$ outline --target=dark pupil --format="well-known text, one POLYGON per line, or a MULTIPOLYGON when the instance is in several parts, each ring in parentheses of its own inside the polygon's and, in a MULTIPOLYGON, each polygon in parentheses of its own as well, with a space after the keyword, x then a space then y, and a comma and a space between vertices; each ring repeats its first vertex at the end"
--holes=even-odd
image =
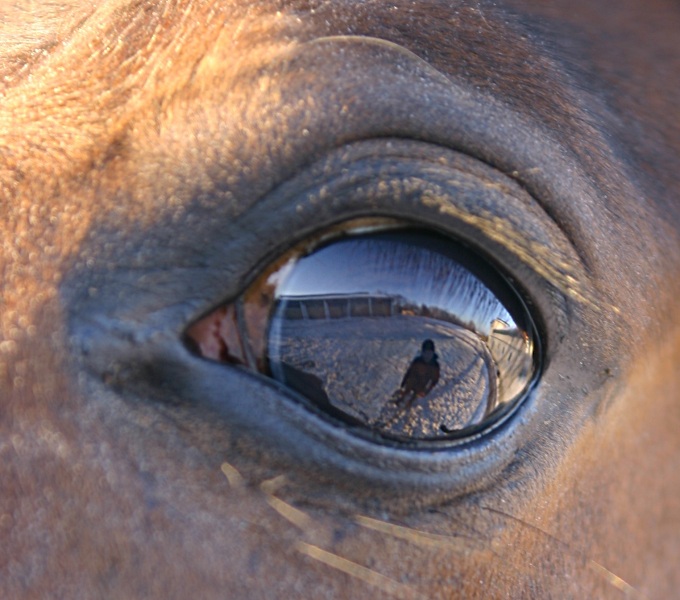
POLYGON ((483 260, 459 245, 431 233, 401 231, 347 238, 330 244, 301 259, 276 284, 276 300, 268 336, 268 359, 272 376, 306 397, 323 413, 386 437, 421 440, 469 434, 469 428, 487 424, 492 417, 521 397, 533 378, 535 337, 525 307, 503 278, 483 260))

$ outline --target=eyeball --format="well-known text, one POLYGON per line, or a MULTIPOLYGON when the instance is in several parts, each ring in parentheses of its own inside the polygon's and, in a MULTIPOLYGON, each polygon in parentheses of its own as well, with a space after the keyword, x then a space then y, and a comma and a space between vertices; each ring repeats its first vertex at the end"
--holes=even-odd
POLYGON ((413 228, 400 228, 383 231, 345 230, 342 235, 324 235, 318 243, 307 244, 272 264, 237 302, 222 307, 188 329, 188 338, 199 353, 208 358, 248 366, 287 386, 311 411, 371 439, 407 443, 465 438, 492 426, 526 395, 539 372, 539 341, 533 321, 520 295, 489 261, 462 244, 433 231, 413 228))

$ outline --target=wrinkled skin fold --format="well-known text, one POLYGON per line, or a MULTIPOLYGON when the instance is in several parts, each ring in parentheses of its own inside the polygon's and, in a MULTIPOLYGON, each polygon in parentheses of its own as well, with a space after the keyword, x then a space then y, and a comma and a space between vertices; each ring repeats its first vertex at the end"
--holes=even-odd
POLYGON ((61 5, 14 2, 0 8, 0 472, 0 588, 2 597, 407 598, 671 598, 680 586, 680 473, 675 466, 680 450, 680 276, 680 86, 680 7, 669 1, 492 2, 256 1, 70 2, 61 5), (539 326, 544 359, 540 380, 520 407, 498 426, 466 441, 432 449, 380 444, 306 409, 291 390, 248 370, 203 359, 189 351, 182 338, 189 324, 244 293, 262 270, 295 245, 327 227, 374 216, 425 227, 470 246, 513 277, 539 326))

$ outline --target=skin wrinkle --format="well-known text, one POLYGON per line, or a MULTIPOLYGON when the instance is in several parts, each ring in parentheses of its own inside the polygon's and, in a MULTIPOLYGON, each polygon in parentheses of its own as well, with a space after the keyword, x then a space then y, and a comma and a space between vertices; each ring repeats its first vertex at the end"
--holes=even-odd
MULTIPOLYGON (((358 44, 362 43, 380 45, 386 48, 417 59, 416 55, 409 51, 396 46, 391 42, 387 42, 370 38, 365 38, 346 36, 336 36, 332 37, 320 38, 306 44, 317 44, 329 42, 344 42, 358 44)), ((542 169, 539 166, 534 168, 524 169, 520 171, 512 170, 507 174, 514 178, 531 193, 540 190, 539 183, 528 183, 535 178, 540 182, 542 169)), ((570 231, 569 228, 565 228, 565 232, 579 252, 581 258, 589 269, 592 268, 592 256, 582 253, 583 251, 578 242, 580 237, 577 232, 570 231)), ((559 221, 553 213, 555 209, 550 206, 543 206, 546 212, 555 222, 559 221)), ((593 145, 598 143, 595 138, 591 142, 593 145)), ((488 161, 493 164, 495 159, 491 158, 488 161)), ((588 140, 588 132, 586 129, 585 136, 588 140)), ((602 149, 601 152, 606 155, 606 150, 602 149)), ((580 292, 574 293, 578 297, 580 292)), ((581 208, 586 208, 585 203, 581 208)), ((437 76, 442 76, 438 72, 437 76)), ((493 101, 489 98, 488 102, 493 101)), ((515 116, 511 114, 509 116, 515 116)))

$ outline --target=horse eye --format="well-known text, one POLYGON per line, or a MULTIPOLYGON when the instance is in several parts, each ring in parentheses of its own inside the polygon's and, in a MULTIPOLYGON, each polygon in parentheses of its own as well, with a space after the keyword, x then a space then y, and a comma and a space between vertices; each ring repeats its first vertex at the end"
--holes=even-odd
POLYGON ((187 341, 201 356, 227 363, 240 364, 267 375, 293 390, 310 410, 377 441, 420 442, 466 438, 496 423, 526 395, 536 377, 539 366, 538 340, 533 322, 520 296, 490 263, 461 244, 436 233, 417 229, 393 229, 375 232, 328 234, 294 249, 271 265, 239 299, 222 306, 187 329, 187 341))

